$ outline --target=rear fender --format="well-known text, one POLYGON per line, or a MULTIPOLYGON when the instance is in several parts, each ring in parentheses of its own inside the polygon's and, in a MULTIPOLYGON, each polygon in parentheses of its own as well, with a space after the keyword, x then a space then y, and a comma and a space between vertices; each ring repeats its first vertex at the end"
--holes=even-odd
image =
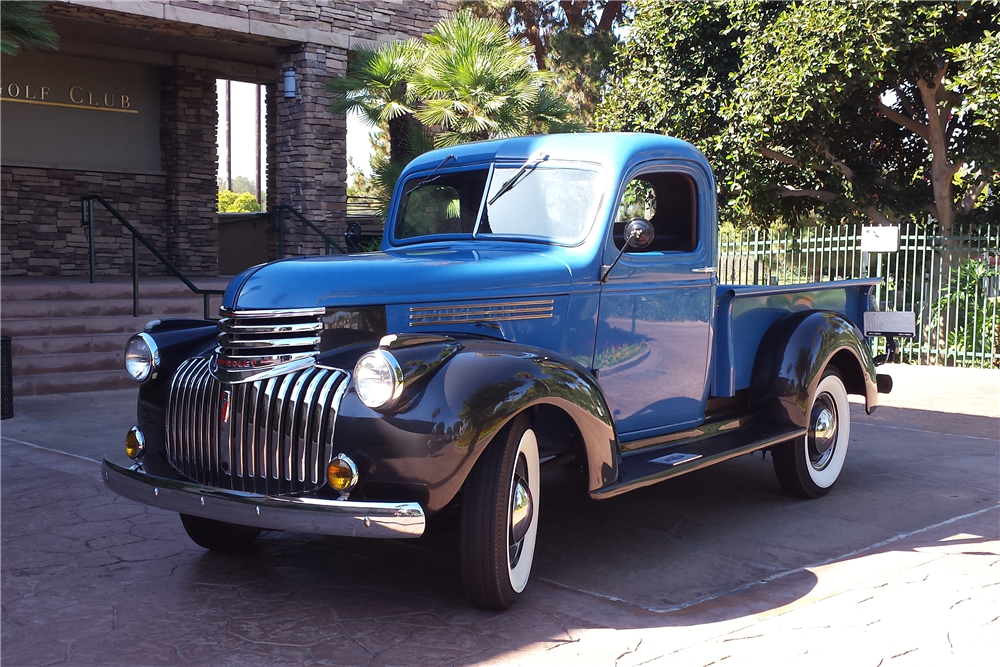
POLYGON ((875 366, 869 349, 859 329, 842 315, 836 312, 812 310, 788 314, 774 322, 763 337, 754 362, 751 383, 751 411, 792 426, 804 428, 808 426, 808 404, 825 370, 831 363, 837 367, 849 393, 865 396, 867 413, 872 413, 878 405, 875 366))
POLYGON ((421 367, 420 358, 436 368, 420 377, 419 385, 405 388, 400 404, 383 413, 363 406, 351 382, 342 400, 336 426, 335 449, 352 457, 362 470, 362 494, 372 499, 416 500, 433 513, 448 504, 457 494, 476 461, 496 433, 520 412, 548 404, 565 411, 579 432, 586 454, 591 491, 614 482, 618 474, 618 445, 607 404, 595 380, 580 366, 539 349, 486 338, 456 338, 449 342, 431 343, 390 350, 402 367, 421 367))

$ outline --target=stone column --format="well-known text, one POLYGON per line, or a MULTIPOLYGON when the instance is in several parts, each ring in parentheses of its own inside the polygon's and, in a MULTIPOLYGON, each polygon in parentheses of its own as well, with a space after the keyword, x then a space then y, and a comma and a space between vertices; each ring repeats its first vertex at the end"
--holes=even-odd
MULTIPOLYGON (((326 111, 329 100, 322 86, 328 79, 346 72, 347 49, 303 44, 278 51, 277 81, 272 104, 267 105, 270 113, 273 109, 273 126, 269 115, 269 131, 273 128, 274 144, 273 155, 269 147, 268 184, 268 206, 278 204, 290 205, 301 211, 315 225, 343 245, 343 235, 346 228, 346 118, 326 111), (290 99, 283 96, 283 71, 290 68, 296 72, 296 96, 290 99)), ((298 221, 286 215, 285 255, 321 254, 324 250, 324 242, 320 236, 298 221)))
POLYGON ((167 257, 189 276, 218 276, 217 173, 218 166, 217 141, 218 118, 215 76, 210 73, 184 67, 174 67, 164 72, 161 85, 161 142, 162 164, 166 175, 167 257))

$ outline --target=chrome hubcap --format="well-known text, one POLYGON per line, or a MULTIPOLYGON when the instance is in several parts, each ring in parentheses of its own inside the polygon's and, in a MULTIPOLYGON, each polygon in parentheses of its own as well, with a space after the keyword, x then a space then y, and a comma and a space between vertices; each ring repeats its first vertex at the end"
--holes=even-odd
POLYGON ((836 406, 832 397, 825 393, 816 398, 811 414, 809 432, 807 438, 807 444, 810 463, 814 469, 821 470, 829 464, 834 452, 838 431, 836 406))
POLYGON ((519 456, 515 470, 511 492, 509 536, 509 559, 511 567, 515 567, 520 557, 525 537, 533 519, 533 502, 527 479, 527 466, 523 456, 519 456))
POLYGON ((513 497, 511 512, 511 528, 513 540, 516 542, 522 540, 528 529, 532 513, 532 503, 529 489, 523 480, 519 479, 515 486, 513 497))

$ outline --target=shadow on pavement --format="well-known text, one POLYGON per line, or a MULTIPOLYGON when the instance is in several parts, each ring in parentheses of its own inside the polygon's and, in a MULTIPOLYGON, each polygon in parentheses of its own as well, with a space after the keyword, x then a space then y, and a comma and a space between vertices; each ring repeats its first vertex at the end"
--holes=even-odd
MULTIPOLYGON (((858 405, 845 472, 831 494, 814 502, 791 499, 780 490, 769 458, 748 456, 606 501, 590 501, 572 472, 557 473, 543 485, 539 539, 530 588, 513 610, 500 614, 481 612, 465 603, 458 574, 458 532, 446 519, 420 540, 373 541, 266 533, 249 554, 236 557, 205 552, 186 539, 177 516, 114 497, 100 484, 98 467, 86 462, 5 442, 3 456, 3 652, 11 664, 41 664, 72 650, 71 664, 481 664, 533 645, 552 646, 574 641, 577 632, 590 628, 626 629, 700 625, 778 609, 814 593, 818 577, 805 566, 849 560, 890 539, 885 549, 935 547, 941 538, 927 527, 996 506, 999 483, 997 419, 886 407, 868 419, 858 405)), ((952 541, 974 552, 990 535, 952 541)))

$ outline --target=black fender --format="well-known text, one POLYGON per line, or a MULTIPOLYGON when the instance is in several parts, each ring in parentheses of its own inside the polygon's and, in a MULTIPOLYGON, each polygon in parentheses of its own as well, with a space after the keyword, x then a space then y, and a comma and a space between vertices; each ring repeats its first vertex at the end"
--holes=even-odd
POLYGON ((764 335, 755 358, 751 379, 750 404, 751 412, 778 423, 804 428, 808 426, 808 403, 828 365, 834 364, 842 376, 848 392, 865 396, 867 413, 872 413, 878 405, 878 396, 875 367, 870 350, 860 331, 853 323, 837 312, 811 310, 787 314, 775 321, 764 335))
POLYGON ((359 489, 365 499, 415 500, 431 512, 442 509, 456 496, 477 460, 496 433, 518 414, 547 404, 561 409, 573 422, 586 456, 591 491, 617 481, 619 452, 610 411, 595 379, 581 366, 540 349, 490 338, 441 336, 439 341, 427 340, 414 345, 405 344, 404 337, 388 351, 396 357, 406 377, 414 376, 413 382, 404 381, 403 395, 384 412, 367 408, 357 396, 352 382, 347 388, 337 416, 334 450, 347 454, 359 465, 362 480, 359 489))
POLYGON ((151 474, 174 478, 176 473, 168 461, 165 444, 165 414, 171 381, 179 365, 189 358, 199 356, 214 349, 218 332, 217 322, 206 320, 172 319, 155 322, 145 328, 145 332, 152 337, 159 351, 160 365, 155 377, 140 385, 137 406, 137 425, 142 431, 146 440, 145 470, 151 474))

